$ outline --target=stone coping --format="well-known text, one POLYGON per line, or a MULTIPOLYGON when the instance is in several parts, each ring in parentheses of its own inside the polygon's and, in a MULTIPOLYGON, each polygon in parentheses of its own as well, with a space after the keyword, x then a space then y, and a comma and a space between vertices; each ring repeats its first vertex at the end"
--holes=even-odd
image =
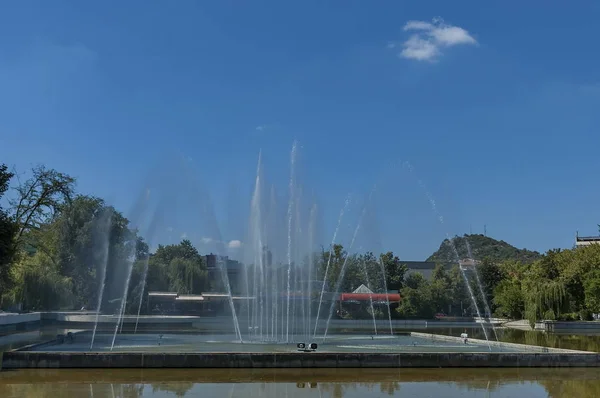
POLYGON ((303 353, 299 352, 283 353, 103 353, 10 351, 2 354, 2 369, 39 368, 52 368, 56 369, 69 368, 452 368, 539 367, 543 368, 556 367, 600 367, 600 354, 596 353, 471 353, 335 353, 321 352, 303 353))
MULTIPOLYGON (((552 353, 577 354, 588 354, 591 352, 585 351, 555 348, 540 346, 505 342, 468 338, 468 343, 476 343, 479 345, 511 348, 529 352, 552 353)), ((459 337, 450 336, 417 332, 411 332, 411 336, 437 341, 448 341, 463 344, 463 339, 459 337)))

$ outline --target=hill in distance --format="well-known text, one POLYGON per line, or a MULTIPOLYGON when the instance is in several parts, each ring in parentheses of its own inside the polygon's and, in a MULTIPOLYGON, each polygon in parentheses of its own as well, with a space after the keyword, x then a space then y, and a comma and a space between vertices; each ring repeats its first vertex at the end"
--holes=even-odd
MULTIPOLYGON (((458 253, 460 259, 469 258, 467 242, 471 249, 472 253, 472 257, 476 260, 481 260, 487 257, 495 261, 500 262, 508 260, 515 260, 526 263, 533 262, 542 256, 539 252, 523 249, 519 249, 501 240, 500 241, 480 234, 464 235, 463 237, 457 236, 452 239, 458 253)), ((440 246, 440 248, 429 257, 426 261, 445 262, 456 263, 456 255, 449 239, 445 239, 440 246)))

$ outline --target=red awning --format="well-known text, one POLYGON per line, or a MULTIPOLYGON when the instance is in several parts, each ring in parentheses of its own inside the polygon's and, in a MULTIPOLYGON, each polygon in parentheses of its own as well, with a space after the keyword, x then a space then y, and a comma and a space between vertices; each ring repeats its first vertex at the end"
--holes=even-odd
POLYGON ((378 301, 400 302, 400 294, 379 294, 375 293, 371 294, 367 293, 342 293, 340 300, 343 301, 371 301, 369 300, 378 301))

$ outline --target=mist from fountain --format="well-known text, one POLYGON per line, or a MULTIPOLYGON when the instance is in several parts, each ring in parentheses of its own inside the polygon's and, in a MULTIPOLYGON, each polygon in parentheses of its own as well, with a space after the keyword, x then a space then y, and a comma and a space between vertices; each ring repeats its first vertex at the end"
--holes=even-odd
POLYGON ((90 346, 90 350, 92 350, 96 333, 106 282, 106 271, 109 255, 110 229, 112 222, 112 211, 105 210, 100 216, 96 231, 96 235, 94 240, 94 244, 100 243, 100 249, 92 249, 94 254, 96 257, 95 262, 100 270, 100 280, 97 303, 95 321, 90 346))
MULTIPOLYGON (((230 308, 234 332, 238 341, 277 342, 282 343, 307 342, 319 335, 319 323, 321 319, 321 307, 327 303, 329 307, 325 321, 323 339, 327 337, 336 300, 339 295, 360 229, 375 188, 370 193, 356 223, 346 255, 332 290, 327 293, 327 281, 331 279, 330 264, 343 220, 350 206, 349 195, 340 211, 326 263, 316 262, 317 225, 319 218, 319 209, 314 201, 305 194, 309 191, 299 183, 297 172, 298 143, 294 142, 290 155, 290 166, 286 205, 279 209, 275 188, 271 185, 271 195, 265 195, 265 182, 261 152, 259 157, 248 219, 248 234, 242 247, 243 278, 238 279, 237 289, 243 291, 245 298, 236 308, 228 273, 227 251, 207 192, 200 190, 200 186, 190 183, 191 177, 183 172, 175 182, 163 175, 156 178, 158 184, 166 181, 169 193, 179 192, 182 185, 194 190, 189 196, 201 201, 204 217, 202 228, 207 226, 214 228, 209 232, 218 246, 216 263, 230 308), (238 315, 240 308, 244 328, 240 326, 238 315)), ((119 328, 123 327, 135 256, 129 255, 111 273, 111 282, 107 280, 105 268, 100 296, 109 290, 113 303, 115 294, 120 295, 120 305, 115 314, 117 319, 110 347, 114 349, 119 328)), ((133 220, 139 222, 145 213, 150 225, 144 231, 149 243, 153 243, 155 233, 159 226, 159 207, 177 208, 177 203, 159 203, 153 215, 147 215, 148 197, 135 208, 133 220)), ((384 292, 388 292, 384 265, 380 256, 379 263, 381 274, 366 265, 364 257, 358 265, 363 273, 365 286, 370 287, 381 278, 384 292)), ((134 332, 137 332, 148 273, 148 258, 142 258, 142 265, 140 293, 134 332)), ((373 296, 369 296, 368 304, 373 322, 373 334, 379 333, 373 296)), ((386 300, 390 333, 394 334, 388 297, 386 300)), ((103 298, 100 297, 94 330, 97 326, 103 298)), ((104 236, 108 239, 108 230, 104 236)))
MULTIPOLYGON (((493 323, 489 317, 491 317, 491 310, 487 300, 486 295, 484 292, 482 284, 480 279, 478 270, 475 262, 473 266, 473 270, 475 277, 476 283, 479 289, 479 292, 482 298, 488 319, 488 320, 491 325, 494 334, 497 342, 498 341, 498 337, 496 329, 493 323)), ((465 238, 468 256, 470 260, 474 260, 471 248, 468 239, 465 238)))
POLYGON ((329 250, 326 266, 324 273, 323 280, 318 306, 315 324, 314 328, 313 337, 316 337, 318 324, 320 317, 320 312, 322 304, 330 266, 336 240, 340 227, 344 214, 347 210, 349 206, 350 202, 350 196, 348 196, 345 201, 345 203, 340 212, 329 250))
MULTIPOLYGON (((350 204, 348 197, 340 213, 326 261, 317 269, 315 243, 318 218, 318 206, 305 195, 308 190, 299 184, 296 168, 298 143, 294 143, 291 151, 289 180, 287 186, 288 195, 285 213, 279 213, 273 187, 270 200, 264 200, 265 182, 261 152, 259 156, 250 209, 248 233, 244 247, 243 275, 245 280, 240 283, 248 300, 244 306, 249 332, 243 333, 242 340, 288 343, 297 342, 307 342, 318 336, 321 308, 326 302, 331 304, 324 327, 326 336, 333 313, 334 306, 345 276, 351 254, 347 254, 329 297, 325 297, 327 290, 327 282, 330 278, 333 251, 343 218, 350 204), (316 281, 320 287, 313 287, 316 281)), ((362 211, 347 251, 352 251, 368 204, 371 200, 372 190, 362 211)), ((368 286, 379 276, 368 275, 370 271, 364 264, 358 264, 364 275, 364 284, 368 286)), ((369 299, 369 306, 373 321, 373 333, 378 334, 372 295, 369 299)), ((391 314, 388 308, 388 318, 391 330, 391 314)))
MULTIPOLYGON (((463 266, 460 265, 460 256, 452 238, 446 232, 446 237, 453 251, 455 257, 455 261, 459 264, 459 269, 463 278, 470 297, 479 319, 483 319, 475 296, 470 285, 466 271, 463 266)), ((439 213, 437 209, 436 203, 432 195, 431 195, 423 181, 417 178, 417 182, 419 186, 424 192, 433 212, 442 226, 444 225, 444 218, 439 213)), ((492 350, 487 331, 484 324, 481 322, 483 333, 488 344, 489 350, 492 350)), ((409 172, 414 173, 414 170, 412 166, 408 161, 403 164, 408 168, 409 172)))
MULTIPOLYGON (((142 278, 140 286, 141 290, 139 296, 139 300, 137 313, 135 325, 134 330, 134 334, 137 333, 138 325, 145 291, 148 272, 150 253, 146 253, 146 254, 143 260, 143 269, 142 278)), ((151 247, 157 232, 158 227, 162 213, 162 208, 163 204, 161 201, 158 205, 151 220, 147 230, 146 236, 147 240, 147 244, 149 248, 151 247)))
POLYGON ((280 218, 277 209, 274 189, 272 189, 269 205, 263 200, 265 188, 261 153, 259 158, 250 209, 247 243, 244 247, 244 287, 246 296, 251 299, 245 307, 248 320, 248 339, 253 341, 288 342, 309 338, 313 323, 312 310, 312 279, 315 273, 314 266, 315 233, 318 209, 315 203, 303 207, 302 190, 296 183, 295 171, 296 153, 296 142, 291 151, 290 165, 291 169, 288 190, 289 194, 285 218, 280 218), (281 225, 285 225, 285 244, 281 244, 282 230, 281 225), (284 251, 286 256, 280 256, 284 251))
POLYGON ((386 273, 383 261, 380 254, 378 260, 380 267, 383 280, 384 293, 386 293, 386 306, 388 314, 389 325, 390 329, 390 335, 394 335, 393 330, 391 315, 391 311, 389 297, 387 294, 388 290, 387 291, 387 286, 386 273))
MULTIPOLYGON (((369 293, 369 300, 370 312, 372 316, 374 334, 377 335, 377 326, 374 308, 373 303, 373 297, 371 293, 369 293)), ((368 273, 365 259, 363 258, 361 262, 362 265, 363 275, 365 279, 365 283, 368 289, 372 291, 368 273)))
POLYGON ((119 327, 122 323, 126 306, 133 265, 134 261, 133 252, 128 257, 125 262, 126 270, 126 275, 124 292, 121 301, 117 323, 116 323, 110 350, 113 351, 119 327))
MULTIPOLYGON (((368 203, 369 203, 374 192, 374 187, 370 193, 366 203, 365 204, 360 215, 353 234, 348 250, 349 252, 353 247, 355 242, 362 223, 363 219, 365 215, 368 203)), ((333 292, 335 298, 339 294, 340 288, 345 276, 346 268, 348 262, 349 256, 348 254, 345 258, 341 268, 340 273, 333 292)), ((323 340, 326 339, 329 328, 329 324, 334 311, 335 303, 335 299, 332 299, 330 306, 324 334, 323 335, 323 340)))
POLYGON ((289 195, 288 209, 287 214, 288 218, 287 257, 287 303, 286 310, 287 314, 286 319, 286 342, 289 342, 289 323, 290 301, 291 286, 290 285, 291 272, 292 260, 291 256, 292 244, 292 224, 293 220, 292 215, 294 201, 295 187, 295 168, 296 158, 297 142, 294 141, 291 153, 290 168, 289 195))

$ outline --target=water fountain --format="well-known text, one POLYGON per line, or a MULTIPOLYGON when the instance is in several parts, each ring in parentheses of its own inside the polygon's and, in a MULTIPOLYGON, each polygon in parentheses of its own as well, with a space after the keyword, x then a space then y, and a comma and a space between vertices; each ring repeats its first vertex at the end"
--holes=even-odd
POLYGON ((488 318, 491 317, 491 310, 479 276, 479 272, 475 263, 475 262, 469 241, 466 238, 465 241, 469 259, 474 262, 473 271, 475 277, 475 281, 478 287, 479 292, 481 296, 489 323, 491 324, 492 328, 496 341, 498 341, 498 337, 495 326, 492 321, 488 318))
POLYGON ((98 224, 96 228, 96 236, 94 240, 96 244, 99 244, 99 249, 93 250, 95 255, 97 256, 96 265, 100 272, 100 279, 95 319, 90 346, 90 351, 93 347, 98 324, 106 281, 106 270, 108 262, 109 250, 109 237, 110 227, 112 220, 112 211, 105 211, 99 218, 98 224))
MULTIPOLYGON (((217 244, 216 263, 222 286, 212 296, 228 302, 228 312, 223 301, 219 304, 221 313, 213 317, 164 314, 144 317, 145 324, 174 322, 175 318, 189 318, 190 329, 137 333, 148 274, 148 258, 142 259, 141 287, 130 286, 134 256, 122 254, 112 263, 109 242, 113 237, 112 210, 98 217, 94 259, 101 284, 92 333, 71 334, 76 338, 60 339, 24 349, 45 354, 37 355, 14 351, 5 354, 9 367, 30 366, 72 366, 157 367, 197 366, 202 367, 306 367, 388 367, 409 366, 437 367, 442 366, 482 366, 526 363, 548 365, 538 353, 546 354, 551 349, 527 346, 516 347, 489 340, 485 324, 481 323, 485 340, 411 332, 395 333, 392 320, 383 260, 370 255, 353 257, 352 249, 361 245, 359 233, 368 228, 368 223, 363 224, 368 207, 372 205, 373 188, 363 206, 354 215, 356 219, 349 229, 349 244, 344 246, 347 252, 332 259, 343 219, 350 213, 350 199, 341 208, 327 257, 324 247, 321 260, 316 262, 319 207, 306 193, 310 191, 301 184, 296 170, 298 145, 294 143, 290 156, 290 169, 285 205, 278 206, 279 200, 272 185, 268 196, 264 175, 262 154, 259 155, 242 255, 243 279, 234 283, 230 280, 225 242, 216 222, 216 214, 208 195, 185 177, 183 183, 192 189, 191 198, 203 198, 201 210, 217 244), (344 279, 348 270, 363 276, 365 288, 383 289, 384 294, 368 289, 370 319, 337 319, 333 316, 336 303, 343 301, 338 295, 349 292, 344 279), (127 309, 133 316, 125 315, 129 289, 141 292, 136 309, 127 309), (375 301, 387 307, 387 320, 375 319, 375 301), (484 352, 536 352, 526 357, 493 355, 484 352), (113 329, 110 333, 97 329, 101 318, 113 329), (134 334, 124 328, 126 317, 129 324, 135 319, 134 334), (320 338, 318 349, 305 349, 320 338), (296 350, 296 343, 305 344, 301 353, 296 350), (93 349, 97 352, 80 354, 93 349)), ((143 213, 148 217, 145 231, 148 242, 154 242, 161 211, 146 212, 143 203, 132 218, 139 223, 143 213)), ((483 320, 466 271, 461 267, 461 272, 478 317, 483 320)), ((460 258, 453 240, 448 238, 457 262, 460 258)), ((427 194, 433 209, 443 225, 443 219, 437 213, 433 199, 427 194)), ((124 246, 128 252, 132 247, 131 233, 124 246)), ((183 185, 173 184, 167 192, 174 193, 183 185)), ((580 363, 589 364, 589 358, 575 357, 580 363)), ((159 207, 172 209, 178 206, 163 203, 159 207)), ((137 295, 132 293, 128 300, 135 300, 137 295)), ((360 310, 366 309, 362 301, 360 310)))
MULTIPOLYGON (((446 239, 449 243, 453 252, 455 260, 459 265, 459 269, 464 281, 470 297, 479 319, 483 320, 476 297, 473 292, 467 275, 467 270, 462 266, 460 264, 461 259, 457 249, 452 238, 446 232, 446 239)), ((427 188, 423 181, 417 178, 417 182, 419 186, 424 192, 434 214, 441 225, 444 225, 444 217, 438 212, 435 200, 427 188)), ((481 327, 491 352, 491 345, 489 341, 488 333, 484 323, 482 321, 481 327)), ((403 164, 408 168, 409 172, 414 173, 414 170, 412 166, 408 161, 403 164)))

